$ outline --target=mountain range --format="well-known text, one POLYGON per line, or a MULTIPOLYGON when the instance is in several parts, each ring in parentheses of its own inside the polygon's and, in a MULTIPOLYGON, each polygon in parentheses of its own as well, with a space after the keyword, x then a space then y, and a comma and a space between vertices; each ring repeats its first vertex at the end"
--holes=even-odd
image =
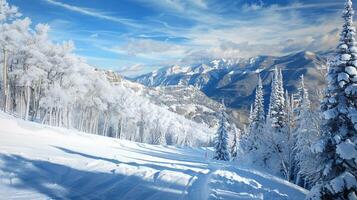
POLYGON ((136 77, 131 80, 152 88, 158 87, 177 86, 183 87, 190 86, 197 88, 210 98, 218 102, 224 101, 228 107, 242 111, 247 111, 253 102, 259 75, 262 78, 264 87, 264 96, 267 103, 270 93, 270 88, 272 77, 272 71, 276 68, 282 69, 285 89, 291 93, 296 92, 298 87, 301 75, 304 75, 307 87, 310 93, 311 99, 315 106, 317 105, 325 87, 325 75, 327 71, 327 61, 331 53, 316 53, 305 51, 280 57, 274 56, 259 56, 247 59, 218 59, 192 66, 180 66, 176 65, 167 68, 163 68, 153 72, 136 77))
POLYGON ((246 124, 250 107, 254 100, 255 90, 259 76, 262 78, 264 87, 265 106, 268 107, 270 92, 270 88, 272 77, 272 71, 276 68, 282 69, 285 89, 291 94, 296 92, 299 85, 300 77, 303 74, 305 78, 305 84, 309 90, 311 100, 316 109, 319 104, 319 100, 323 94, 323 90, 325 86, 325 75, 327 71, 327 61, 331 54, 329 53, 315 53, 306 51, 279 57, 275 56, 262 56, 246 59, 218 59, 191 66, 181 66, 175 65, 170 67, 162 68, 156 71, 133 78, 126 78, 113 71, 106 71, 107 78, 114 84, 121 84, 148 99, 153 103, 165 108, 170 111, 184 116, 189 119, 199 123, 203 123, 212 128, 216 128, 218 120, 218 114, 224 100, 231 121, 241 128, 246 124))

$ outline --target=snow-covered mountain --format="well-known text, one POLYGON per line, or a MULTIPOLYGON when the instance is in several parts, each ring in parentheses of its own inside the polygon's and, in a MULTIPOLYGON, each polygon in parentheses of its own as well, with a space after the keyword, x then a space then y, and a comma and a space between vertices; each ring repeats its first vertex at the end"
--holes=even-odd
POLYGON ((199 88, 204 88, 208 81, 213 78, 218 77, 216 73, 222 71, 226 71, 226 70, 235 66, 240 63, 240 60, 234 60, 218 59, 220 60, 215 60, 205 63, 200 64, 192 67, 188 66, 180 67, 182 66, 175 65, 171 67, 167 68, 163 68, 148 74, 144 75, 138 77, 133 79, 147 86, 156 86, 179 85, 183 86, 188 85, 192 85, 199 88))
MULTIPOLYGON (((191 86, 172 85, 166 86, 152 87, 148 87, 143 85, 126 79, 121 76, 117 73, 112 71, 105 71, 108 78, 113 84, 117 84, 122 85, 126 88, 130 88, 137 94, 145 98, 148 98, 153 103, 170 111, 184 116, 188 119, 192 120, 198 123, 202 123, 207 125, 212 128, 216 128, 218 121, 218 117, 221 104, 208 97, 199 89, 195 87, 191 86)), ((235 110, 231 109, 227 110, 231 117, 231 122, 235 123, 239 121, 234 117, 238 115, 235 110)))
MULTIPOLYGON (((147 199, 174 200, 181 199, 185 200, 218 199, 256 199, 275 200, 279 199, 294 200, 304 199, 307 191, 288 182, 250 167, 244 167, 235 163, 215 161, 204 157, 206 150, 202 148, 190 148, 142 144, 95 135, 23 121, 0 112, 0 199, 36 199, 123 199, 138 200, 147 199)), ((210 150, 207 156, 211 156, 210 150)))
POLYGON ((284 85, 288 91, 292 92, 296 91, 300 75, 304 74, 309 89, 313 100, 317 100, 321 93, 321 89, 325 85, 324 78, 327 66, 326 54, 319 55, 312 52, 302 52, 281 57, 269 56, 260 56, 248 59, 224 60, 226 59, 215 60, 202 64, 191 67, 183 67, 175 66, 168 68, 164 68, 154 72, 137 77, 132 80, 151 87, 179 85, 180 86, 193 86, 198 88, 211 98, 217 101, 224 99, 226 104, 231 107, 247 110, 252 102, 258 78, 258 73, 262 77, 264 86, 264 92, 267 98, 270 92, 271 72, 275 67, 282 68, 284 79, 284 85))

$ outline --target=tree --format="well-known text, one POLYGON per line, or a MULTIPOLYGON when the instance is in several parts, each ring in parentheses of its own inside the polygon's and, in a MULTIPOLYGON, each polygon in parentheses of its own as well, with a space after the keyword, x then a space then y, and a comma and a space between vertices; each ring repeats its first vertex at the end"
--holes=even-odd
POLYGON ((13 20, 21 16, 21 13, 18 12, 18 8, 14 6, 9 5, 6 0, 0 0, 0 22, 8 22, 9 20, 13 20))
POLYGON ((256 90, 254 105, 252 107, 250 114, 248 129, 244 139, 245 139, 244 149, 246 154, 250 157, 252 162, 257 163, 263 164, 264 157, 261 156, 263 151, 265 151, 266 147, 266 143, 264 141, 264 131, 266 120, 265 121, 264 100, 263 87, 261 79, 259 75, 258 84, 256 90))
POLYGON ((253 111, 253 115, 252 113, 253 118, 251 124, 251 132, 252 138, 255 142, 256 143, 254 148, 260 148, 257 146, 261 145, 262 134, 264 133, 265 118, 264 103, 264 98, 262 81, 259 75, 258 84, 258 85, 256 89, 256 93, 253 111))
POLYGON ((317 140, 319 132, 315 124, 315 116, 311 108, 311 102, 310 102, 307 88, 305 86, 304 80, 304 76, 302 75, 299 89, 298 98, 298 105, 296 109, 297 111, 296 130, 294 134, 296 139, 295 149, 296 171, 296 178, 295 183, 305 187, 309 187, 312 183, 316 182, 316 175, 312 169, 316 169, 318 167, 318 163, 316 161, 316 156, 312 151, 312 147, 313 143, 317 140))
POLYGON ((356 178, 357 174, 357 88, 357 48, 355 42, 356 29, 353 25, 353 18, 354 12, 351 0, 346 0, 345 9, 343 13, 344 24, 340 37, 340 42, 337 49, 338 60, 330 68, 328 74, 328 86, 326 90, 326 94, 321 106, 323 113, 322 136, 320 140, 315 146, 315 152, 319 153, 321 169, 319 171, 320 177, 319 181, 312 189, 307 199, 324 199, 328 200, 357 199, 357 182, 356 178))
POLYGON ((268 117, 271 127, 280 133, 285 126, 285 118, 286 114, 284 108, 285 110, 285 100, 284 95, 283 80, 282 73, 281 69, 275 68, 274 70, 274 74, 271 87, 272 92, 271 93, 269 105, 268 117))
POLYGON ((285 99, 285 95, 283 85, 283 78, 281 69, 275 68, 272 83, 271 93, 269 105, 269 109, 268 113, 266 126, 267 134, 263 135, 265 136, 264 140, 268 148, 263 152, 265 160, 265 164, 275 173, 280 173, 287 179, 285 180, 291 181, 292 167, 292 140, 291 133, 288 122, 290 117, 287 113, 290 108, 289 97, 287 97, 287 102, 285 99))
POLYGON ((234 124, 232 129, 231 132, 233 136, 232 142, 231 149, 230 153, 232 158, 233 159, 237 158, 238 152, 240 130, 239 130, 234 124))
POLYGON ((13 52, 11 51, 14 50, 18 40, 21 40, 21 34, 18 34, 18 32, 22 32, 24 26, 18 26, 20 29, 14 29, 13 26, 25 24, 25 27, 28 21, 27 19, 20 21, 14 21, 20 17, 22 13, 19 13, 17 7, 12 6, 8 4, 6 0, 0 0, 0 47, 3 55, 2 58, 2 88, 1 86, 2 94, 2 105, 5 112, 9 111, 10 98, 9 79, 9 64, 8 62, 9 52, 13 52))
POLYGON ((215 152, 214 159, 218 160, 229 161, 231 156, 230 154, 229 145, 229 140, 227 128, 227 121, 224 110, 223 108, 220 115, 219 127, 217 131, 214 143, 215 152))
POLYGON ((211 135, 212 131, 205 125, 196 123, 155 104, 141 94, 128 88, 123 84, 118 84, 112 81, 108 71, 98 70, 89 65, 86 61, 73 53, 74 45, 71 41, 59 43, 55 43, 49 39, 48 34, 49 26, 41 24, 32 27, 30 18, 21 18, 16 8, 10 5, 4 0, 0 0, 0 64, 2 68, 1 85, 0 108, 11 114, 18 116, 26 120, 38 121, 48 125, 71 128, 75 128, 84 132, 142 142, 164 144, 168 141, 178 145, 200 146, 209 142, 205 135, 211 135))
POLYGON ((296 164, 295 155, 296 151, 295 148, 296 142, 296 138, 294 134, 294 130, 296 129, 296 117, 294 112, 295 108, 295 104, 294 95, 289 95, 288 91, 286 91, 285 94, 285 111, 286 115, 285 120, 285 132, 283 136, 283 143, 281 146, 283 147, 283 151, 282 156, 285 168, 283 168, 283 169, 288 171, 284 172, 285 175, 287 180, 291 182, 295 182, 297 176, 296 175, 296 164))

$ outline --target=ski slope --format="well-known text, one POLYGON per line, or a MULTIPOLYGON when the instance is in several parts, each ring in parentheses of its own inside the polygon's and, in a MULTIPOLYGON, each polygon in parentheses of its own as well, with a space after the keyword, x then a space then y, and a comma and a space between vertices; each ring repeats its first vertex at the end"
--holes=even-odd
POLYGON ((0 199, 123 199, 152 199, 169 200, 190 199, 194 200, 209 199, 260 199, 275 200, 286 199, 299 200, 303 199, 308 191, 270 175, 258 171, 237 166, 231 163, 217 162, 205 159, 205 149, 182 148, 169 146, 156 146, 125 141, 87 134, 65 129, 51 127, 19 120, 4 114, 0 112, 0 199))

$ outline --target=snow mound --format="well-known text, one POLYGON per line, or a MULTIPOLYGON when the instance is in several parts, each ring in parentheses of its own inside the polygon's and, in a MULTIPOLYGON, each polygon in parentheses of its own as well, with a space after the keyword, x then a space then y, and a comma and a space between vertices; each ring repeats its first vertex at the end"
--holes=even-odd
MULTIPOLYGON (((304 199, 306 191, 278 178, 260 172, 231 165, 227 162, 216 162, 205 159, 205 148, 183 148, 168 146, 157 146, 137 143, 82 133, 72 130, 51 127, 19 120, 4 114, 0 112, 0 197, 6 197, 6 199, 158 199, 162 200, 191 199, 195 200, 206 199, 304 199)), ((208 151, 210 157, 213 152, 208 151)))

